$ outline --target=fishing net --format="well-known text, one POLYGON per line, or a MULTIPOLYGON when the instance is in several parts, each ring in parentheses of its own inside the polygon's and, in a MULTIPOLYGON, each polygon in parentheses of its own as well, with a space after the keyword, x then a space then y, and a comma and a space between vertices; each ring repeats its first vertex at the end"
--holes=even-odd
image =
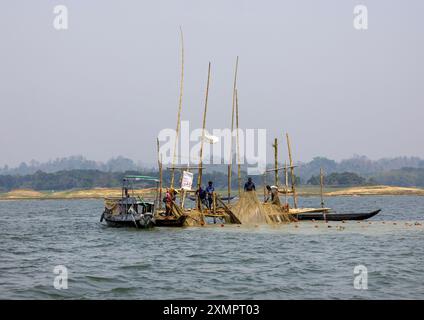
POLYGON ((201 212, 195 209, 187 212, 186 211, 187 218, 185 222, 185 225, 188 226, 200 226, 204 225, 203 218, 201 212))
POLYGON ((242 193, 240 197, 238 202, 234 204, 231 208, 232 211, 239 220, 244 224, 269 224, 288 223, 295 220, 294 218, 290 216, 286 210, 284 210, 282 206, 276 203, 268 203, 262 204, 259 200, 255 191, 251 191, 242 193))
POLYGON ((104 203, 105 209, 106 209, 113 215, 117 215, 120 213, 119 200, 117 199, 106 198, 105 200, 104 198, 104 203))
POLYGON ((244 192, 241 194, 239 199, 231 208, 232 211, 242 224, 257 224, 272 223, 272 221, 268 218, 267 214, 262 205, 258 199, 255 191, 250 191, 248 192, 244 192))
POLYGON ((282 223, 289 223, 297 220, 294 215, 289 213, 287 209, 282 206, 277 204, 274 202, 272 203, 265 203, 264 202, 263 207, 268 217, 272 222, 277 224, 282 223))

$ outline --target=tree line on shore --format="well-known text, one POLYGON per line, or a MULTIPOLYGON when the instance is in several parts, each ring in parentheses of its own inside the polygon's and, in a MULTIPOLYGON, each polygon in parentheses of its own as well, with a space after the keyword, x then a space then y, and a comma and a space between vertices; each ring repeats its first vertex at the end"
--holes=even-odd
MULTIPOLYGON (((123 178, 127 175, 144 175, 158 177, 158 170, 147 170, 116 172, 106 172, 98 170, 67 170, 51 173, 46 173, 38 170, 35 174, 23 175, 0 175, 0 191, 5 192, 14 189, 27 189, 51 191, 56 191, 74 189, 87 189, 99 187, 108 188, 121 187, 123 178)), ((218 172, 211 173, 203 173, 203 186, 210 180, 214 181, 215 186, 220 187, 226 186, 228 179, 226 174, 218 172)), ((169 170, 163 171, 163 186, 170 186, 171 174, 169 170)), ((175 186, 180 185, 180 172, 175 170, 175 186)), ((156 186, 151 182, 141 182, 140 186, 148 187, 156 186)), ((235 189, 238 185, 237 176, 233 177, 232 181, 232 185, 235 189)), ((197 180, 197 176, 195 173, 193 185, 197 180)), ((243 171, 243 179, 246 179, 246 173, 243 171)))
MULTIPOLYGON (((158 177, 158 171, 154 169, 146 169, 144 170, 117 172, 106 172, 98 170, 66 170, 50 173, 39 171, 33 174, 23 175, 0 175, 0 192, 5 192, 15 189, 27 189, 53 191, 76 189, 87 189, 99 187, 110 188, 120 187, 124 176, 134 174, 158 177)), ((411 186, 424 187, 424 168, 403 168, 380 173, 370 177, 364 177, 352 172, 332 173, 324 175, 324 184, 327 186, 353 186, 382 184, 386 185, 403 186, 411 186)), ((210 180, 214 182, 216 188, 227 188, 228 178, 226 172, 203 172, 203 186, 210 180)), ((296 184, 320 185, 320 175, 314 175, 307 180, 302 179, 296 175, 296 184)), ((164 170, 163 175, 163 186, 169 186, 171 178, 171 174, 169 170, 164 170)), ((238 188, 238 180, 237 173, 234 171, 231 182, 233 190, 238 188)), ((254 176, 253 178, 258 187, 263 185, 263 176, 254 176)), ((178 186, 180 181, 180 172, 175 170, 175 185, 178 186)), ((247 178, 247 171, 241 171, 242 184, 247 178)), ((274 180, 272 172, 268 177, 266 183, 273 184, 274 180)), ((144 187, 153 186, 151 183, 145 183, 144 187)), ((195 173, 194 178, 194 186, 198 177, 195 173)), ((283 184, 284 178, 280 175, 281 184, 283 184)))

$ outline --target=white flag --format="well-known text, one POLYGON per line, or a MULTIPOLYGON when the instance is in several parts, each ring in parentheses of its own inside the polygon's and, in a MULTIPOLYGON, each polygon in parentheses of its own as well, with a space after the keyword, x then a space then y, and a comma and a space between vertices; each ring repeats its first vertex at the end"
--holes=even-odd
POLYGON ((191 190, 193 181, 193 173, 187 171, 183 171, 183 175, 182 179, 181 188, 185 190, 191 190))
POLYGON ((204 140, 205 141, 211 144, 214 144, 218 142, 219 141, 219 137, 208 134, 210 133, 205 133, 204 140))

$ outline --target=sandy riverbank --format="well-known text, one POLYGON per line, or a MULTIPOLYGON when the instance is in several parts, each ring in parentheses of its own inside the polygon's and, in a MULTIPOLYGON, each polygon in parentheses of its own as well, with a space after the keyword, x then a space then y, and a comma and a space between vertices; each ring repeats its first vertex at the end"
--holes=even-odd
POLYGON ((382 186, 369 186, 365 187, 355 187, 334 191, 326 193, 326 196, 346 196, 367 195, 413 195, 424 196, 424 188, 406 187, 382 186))
MULTIPOLYGON (((35 199, 102 199, 106 197, 121 197, 121 188, 95 188, 93 189, 80 190, 52 191, 48 192, 44 191, 37 191, 26 189, 21 189, 13 190, 9 192, 0 194, 0 200, 12 200, 35 199)), ((135 195, 148 196, 155 194, 153 189, 143 189, 141 190, 135 190, 135 195)))

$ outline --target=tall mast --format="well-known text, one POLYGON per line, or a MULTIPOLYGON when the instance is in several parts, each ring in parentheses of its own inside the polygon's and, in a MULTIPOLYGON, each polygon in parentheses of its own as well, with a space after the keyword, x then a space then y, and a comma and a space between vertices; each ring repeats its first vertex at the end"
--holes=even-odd
POLYGON ((234 127, 234 122, 235 104, 235 100, 237 81, 238 61, 238 57, 237 55, 236 62, 235 71, 233 87, 232 109, 231 129, 230 150, 230 158, 229 160, 230 162, 228 166, 228 203, 230 203, 231 191, 231 186, 232 166, 232 143, 233 139, 232 135, 234 127))
POLYGON ((159 178, 159 209, 163 208, 162 207, 162 182, 163 178, 162 171, 162 155, 159 150, 159 140, 157 137, 157 144, 158 160, 159 178))
POLYGON ((203 150, 205 135, 206 117, 207 113, 208 101, 209 88, 210 82, 211 64, 209 61, 208 70, 208 74, 206 90, 205 96, 205 100, 203 116, 202 131, 201 145, 200 152, 200 156, 198 174, 197 188, 199 189, 202 183, 202 175, 203 167, 202 169, 203 161, 203 150))
POLYGON ((177 150, 178 140, 180 127, 182 104, 183 91, 184 69, 184 45, 183 32, 181 27, 180 26, 180 30, 181 52, 181 68, 180 89, 179 102, 178 111, 177 122, 176 131, 176 135, 174 145, 172 164, 171 171, 171 188, 175 187, 174 186, 174 175, 175 165, 177 150))
POLYGON ((287 144, 289 157, 290 172, 291 178, 291 185, 293 196, 294 209, 295 208, 297 208, 297 201, 295 185, 295 181, 294 168, 293 164, 292 157, 290 142, 288 133, 286 133, 287 144))
POLYGON ((285 166, 284 170, 285 178, 285 204, 287 207, 288 201, 288 172, 287 161, 285 161, 285 166))
POLYGON ((275 170, 274 177, 274 185, 278 187, 278 140, 279 139, 275 138, 273 146, 274 150, 274 166, 275 170))
POLYGON ((238 177, 238 188, 239 198, 241 194, 241 172, 240 155, 240 151, 239 132, 239 116, 238 97, 238 92, 237 88, 235 92, 236 100, 236 133, 237 153, 237 157, 238 177))

